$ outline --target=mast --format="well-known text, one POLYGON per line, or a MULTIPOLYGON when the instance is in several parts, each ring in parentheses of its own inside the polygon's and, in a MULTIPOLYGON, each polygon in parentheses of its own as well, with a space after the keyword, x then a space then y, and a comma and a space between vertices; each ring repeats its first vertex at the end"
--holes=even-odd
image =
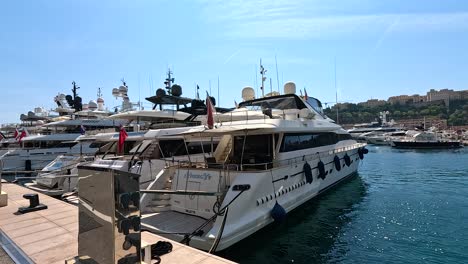
POLYGON ((336 94, 336 123, 339 124, 339 117, 338 100, 337 86, 336 69, 336 58, 335 56, 334 63, 334 83, 336 94))
POLYGON ((74 99, 78 96, 77 91, 80 87, 76 86, 76 85, 75 81, 72 82, 73 86, 72 91, 73 95, 73 99, 74 99))
POLYGON ((218 79, 217 82, 218 80, 217 85, 217 92, 218 96, 217 105, 220 106, 220 102, 219 91, 219 77, 218 75, 218 79))
POLYGON ((169 67, 167 73, 167 78, 165 80, 164 85, 165 83, 165 88, 168 92, 169 95, 172 95, 171 86, 172 88, 172 83, 174 82, 174 78, 172 76, 173 73, 172 72, 169 67))
POLYGON ((278 93, 280 92, 279 79, 278 69, 277 58, 275 54, 275 61, 276 69, 277 85, 278 93))
POLYGON ((261 79, 262 83, 260 89, 261 87, 262 93, 262 97, 264 97, 264 87, 265 89, 264 84, 266 79, 265 75, 267 71, 268 70, 265 70, 262 64, 261 58, 260 60, 260 69, 261 79))

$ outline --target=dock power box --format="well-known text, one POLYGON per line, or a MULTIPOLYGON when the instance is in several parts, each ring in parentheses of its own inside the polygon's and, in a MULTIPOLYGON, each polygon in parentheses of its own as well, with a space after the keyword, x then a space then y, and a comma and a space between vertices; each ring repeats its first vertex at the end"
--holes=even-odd
POLYGON ((127 172, 128 161, 108 160, 97 160, 92 163, 78 167, 79 181, 78 187, 79 199, 79 215, 78 256, 83 262, 90 263, 110 264, 139 263, 141 249, 139 175, 127 172))

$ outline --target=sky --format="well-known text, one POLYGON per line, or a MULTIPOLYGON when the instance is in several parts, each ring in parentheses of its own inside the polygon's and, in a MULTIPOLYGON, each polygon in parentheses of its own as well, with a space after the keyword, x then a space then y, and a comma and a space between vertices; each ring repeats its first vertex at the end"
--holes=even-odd
MULTIPOLYGON (((193 97, 198 83, 202 95, 211 88, 211 94, 219 99, 218 106, 232 107, 235 100, 240 103, 242 87, 251 86, 260 92, 259 59, 267 70, 266 92, 270 91, 269 79, 272 78, 272 89, 282 91, 284 82, 295 81, 298 90, 306 87, 309 96, 313 96, 328 104, 334 103, 337 91, 338 101, 357 103, 371 98, 386 99, 390 96, 404 94, 424 94, 430 89, 468 89, 468 1, 450 0, 415 0, 411 1, 375 0, 278 0, 220 1, 216 0, 142 1, 94 1, 90 0, 70 1, 40 0, 32 1, 3 1, 0 23, 0 123, 18 122, 20 114, 30 112, 34 107, 55 108, 53 98, 59 93, 69 94, 74 80, 80 88, 79 93, 84 102, 96 99, 97 88, 101 86, 107 107, 111 108, 121 103, 111 95, 112 88, 119 86, 123 77, 129 87, 130 100, 136 102, 154 94, 162 86, 168 67, 174 72, 175 82, 183 87, 184 96, 193 97), (278 74, 276 74, 275 57, 277 58, 278 74), (218 76, 220 91, 217 95, 218 76)), ((143 105, 150 108, 149 102, 143 105)))

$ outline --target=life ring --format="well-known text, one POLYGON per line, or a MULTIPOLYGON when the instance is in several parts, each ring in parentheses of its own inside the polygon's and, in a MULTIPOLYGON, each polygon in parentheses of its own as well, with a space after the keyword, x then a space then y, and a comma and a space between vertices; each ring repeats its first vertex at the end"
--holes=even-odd
POLYGON ((346 166, 348 166, 348 168, 351 164, 351 160, 348 154, 346 153, 343 158, 345 162, 346 166))
POLYGON ((317 165, 317 166, 319 173, 318 178, 325 179, 326 177, 325 165, 324 164, 322 161, 319 161, 317 165))
POLYGON ((341 165, 340 158, 337 156, 335 156, 334 159, 335 167, 337 171, 340 171, 341 169, 341 165))
POLYGON ((304 172, 306 180, 306 182, 310 184, 311 182, 312 184, 313 178, 311 167, 306 161, 303 167, 304 172))

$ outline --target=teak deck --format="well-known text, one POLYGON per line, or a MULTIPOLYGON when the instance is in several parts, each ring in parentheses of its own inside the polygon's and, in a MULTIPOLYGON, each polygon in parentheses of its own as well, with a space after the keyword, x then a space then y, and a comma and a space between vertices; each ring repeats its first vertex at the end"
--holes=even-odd
MULTIPOLYGON (((21 263, 28 261, 38 263, 64 264, 66 259, 70 259, 78 255, 78 208, 75 206, 43 194, 39 194, 40 203, 47 205, 49 209, 23 214, 16 214, 18 208, 22 206, 29 206, 29 201, 23 198, 23 195, 27 193, 37 193, 29 189, 15 184, 9 184, 3 183, 2 190, 8 193, 8 205, 5 207, 0 207, 0 241, 10 254, 16 250, 18 254, 13 254, 12 258, 21 263)), ((161 257, 163 263, 211 264, 216 263, 222 264, 229 263, 235 263, 230 261, 158 236, 147 232, 142 232, 142 249, 146 245, 150 245, 160 240, 169 241, 173 244, 173 251, 161 257)))

